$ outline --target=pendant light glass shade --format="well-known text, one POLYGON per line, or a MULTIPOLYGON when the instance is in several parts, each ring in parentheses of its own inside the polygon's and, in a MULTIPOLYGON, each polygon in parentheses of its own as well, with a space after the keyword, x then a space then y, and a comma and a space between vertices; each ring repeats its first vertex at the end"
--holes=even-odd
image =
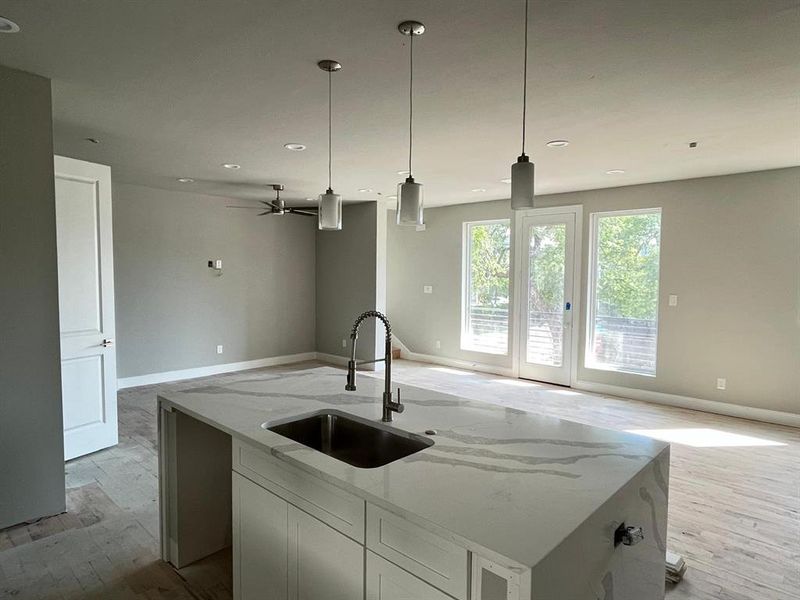
POLYGON ((534 163, 530 162, 527 156, 524 155, 519 157, 518 161, 512 165, 511 190, 511 208, 514 210, 524 210, 534 208, 534 182, 535 168, 534 163))
POLYGON ((535 167, 525 152, 527 107, 528 36, 529 22, 529 0, 525 0, 525 20, 523 71, 522 134, 522 151, 516 162, 512 165, 511 190, 511 210, 524 210, 534 208, 534 183, 535 167))
POLYGON ((397 184, 397 225, 406 226, 416 226, 423 225, 423 206, 424 194, 423 185, 415 182, 412 177, 408 177, 404 183, 397 184))
POLYGON ((341 195, 333 193, 332 189, 328 188, 325 194, 319 194, 318 205, 318 226, 319 230, 342 230, 342 199, 341 195))

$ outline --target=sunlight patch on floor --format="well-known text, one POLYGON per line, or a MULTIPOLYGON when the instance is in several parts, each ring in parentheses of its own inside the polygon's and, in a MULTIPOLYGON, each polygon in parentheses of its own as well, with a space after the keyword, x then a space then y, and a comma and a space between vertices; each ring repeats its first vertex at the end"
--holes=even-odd
POLYGON ((491 383, 498 383, 511 386, 524 387, 541 387, 540 385, 532 382, 526 381, 522 381, 517 379, 503 378, 501 379, 499 378, 490 380, 491 383))
POLYGON ((785 446, 785 443, 708 428, 680 428, 676 429, 641 429, 627 430, 628 432, 649 437, 663 441, 695 447, 736 447, 759 446, 785 446))
POLYGON ((438 371, 439 372, 457 375, 464 376, 473 376, 475 373, 468 371, 455 369, 444 367, 430 367, 430 370, 438 371))

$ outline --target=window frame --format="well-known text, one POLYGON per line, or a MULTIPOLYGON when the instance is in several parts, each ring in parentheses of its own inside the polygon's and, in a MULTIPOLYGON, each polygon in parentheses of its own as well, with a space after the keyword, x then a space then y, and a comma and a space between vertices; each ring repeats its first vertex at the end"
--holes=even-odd
POLYGON ((586 300, 586 329, 583 367, 587 369, 643 377, 656 378, 658 370, 658 344, 660 324, 661 264, 661 240, 663 220, 661 206, 652 208, 630 209, 603 211, 590 213, 587 281, 586 300), (595 343, 595 333, 596 299, 598 262, 598 228, 600 219, 604 217, 641 215, 654 214, 659 214, 659 288, 656 300, 656 318, 655 369, 653 373, 644 373, 619 368, 615 369, 602 366, 594 360, 593 351, 595 343))
POLYGON ((513 279, 513 234, 511 218, 497 218, 472 221, 463 221, 462 226, 462 238, 461 309, 461 328, 459 344, 460 350, 498 356, 509 356, 511 344, 511 322, 513 311, 514 284, 513 279), (509 235, 509 267, 508 271, 509 289, 509 308, 507 316, 507 337, 505 351, 501 352, 476 347, 467 343, 468 333, 471 278, 471 227, 491 224, 504 224, 508 227, 509 235))

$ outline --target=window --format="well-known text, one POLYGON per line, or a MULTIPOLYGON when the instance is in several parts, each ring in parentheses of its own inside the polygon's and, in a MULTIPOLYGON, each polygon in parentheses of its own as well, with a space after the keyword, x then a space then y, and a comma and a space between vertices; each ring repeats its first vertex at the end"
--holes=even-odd
POLYGON ((656 357, 658 318, 661 209, 648 209, 593 214, 591 222, 591 244, 586 361, 586 367, 652 376, 656 375, 656 357))
POLYGON ((461 349, 496 354, 507 354, 508 348, 510 280, 510 220, 500 220, 464 223, 463 248, 464 261, 462 282, 463 288, 461 349))

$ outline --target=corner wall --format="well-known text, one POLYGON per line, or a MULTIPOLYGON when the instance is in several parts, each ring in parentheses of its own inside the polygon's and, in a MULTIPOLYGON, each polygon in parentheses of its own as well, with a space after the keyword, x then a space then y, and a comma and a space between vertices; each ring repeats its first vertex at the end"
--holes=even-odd
MULTIPOLYGON (((386 253, 385 249, 386 231, 385 208, 381 203, 371 202, 345 205, 343 209, 343 231, 317 231, 316 242, 316 352, 343 357, 350 355, 350 332, 355 319, 363 312, 369 310, 385 311, 386 279, 386 253), (344 339, 346 347, 341 344, 344 339)), ((373 319, 368 319, 360 327, 357 348, 357 357, 361 360, 371 360, 384 356, 384 325, 373 319)))
MULTIPOLYGON (((581 302, 578 377, 579 381, 692 397, 736 405, 800 414, 800 167, 778 170, 543 196, 537 199, 538 206, 584 205, 581 293, 585 300, 587 283, 589 217, 592 212, 637 208, 662 207, 662 224, 658 358, 656 378, 585 368, 583 357, 586 333, 586 305, 581 302), (716 377, 727 378, 727 391, 716 390, 716 377), (680 306, 668 307, 667 295, 678 294, 680 306)), ((461 351, 460 347, 461 277, 461 228, 464 221, 513 217, 507 200, 426 209, 426 232, 390 227, 388 237, 388 309, 399 338, 414 352, 512 368, 511 357, 461 351), (423 294, 422 285, 434 285, 434 294, 423 294), (436 349, 435 340, 441 340, 441 349, 436 349)))
POLYGON ((50 81, 42 77, 0 66, 0 253, 2 269, 2 291, 0 295, 0 481, 0 528, 65 511, 65 491, 60 364, 60 347, 54 181, 50 81))
POLYGON ((315 351, 315 292, 314 219, 298 216, 258 217, 256 211, 226 209, 227 199, 116 183, 113 190, 114 243, 118 375, 123 378, 311 352, 315 351), (208 260, 223 259, 222 275, 207 266, 208 260), (216 345, 223 345, 223 354, 216 354, 216 345))

